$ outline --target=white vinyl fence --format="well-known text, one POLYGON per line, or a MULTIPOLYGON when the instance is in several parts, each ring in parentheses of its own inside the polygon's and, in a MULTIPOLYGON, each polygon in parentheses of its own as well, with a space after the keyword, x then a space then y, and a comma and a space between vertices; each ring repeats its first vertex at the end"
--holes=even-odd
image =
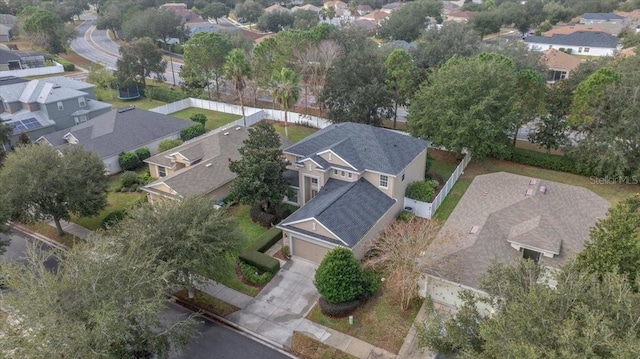
POLYGON ((34 68, 22 69, 14 70, 0 71, 0 77, 11 76, 22 77, 37 76, 55 74, 64 72, 64 69, 62 65, 56 62, 54 66, 38 67, 34 68))
POLYGON ((463 174, 464 170, 472 158, 467 152, 461 162, 457 167, 433 201, 431 203, 414 200, 406 197, 404 199, 404 206, 406 209, 411 208, 411 211, 417 216, 423 218, 431 219, 450 191, 461 175, 463 174))
MULTIPOLYGON (((173 113, 189 108, 197 108, 227 113, 242 116, 242 108, 238 105, 225 103, 214 101, 188 98, 182 100, 161 106, 150 110, 150 111, 167 115, 173 113)), ((284 111, 280 110, 266 109, 262 109, 248 106, 244 106, 247 127, 250 126, 264 119, 268 119, 277 121, 284 122, 284 111)), ((304 125, 321 129, 331 125, 329 121, 323 118, 292 112, 287 112, 288 123, 304 125)), ((244 125, 244 121, 240 119, 224 127, 240 125, 244 125)))

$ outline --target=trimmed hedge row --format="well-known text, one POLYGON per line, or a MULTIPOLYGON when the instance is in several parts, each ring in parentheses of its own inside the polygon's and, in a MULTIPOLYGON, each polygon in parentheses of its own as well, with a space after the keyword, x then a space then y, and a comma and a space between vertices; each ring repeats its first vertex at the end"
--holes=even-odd
POLYGON ((252 205, 249 212, 251 220, 261 225, 266 226, 270 226, 276 222, 276 216, 262 211, 260 205, 252 205))
POLYGON ((147 87, 147 96, 152 99, 169 103, 175 102, 184 99, 188 97, 183 91, 177 90, 173 90, 161 87, 147 87))
POLYGON ((267 250, 282 238, 282 230, 273 227, 263 234, 242 253, 238 256, 242 261, 261 270, 270 272, 274 274, 280 269, 280 262, 276 259, 262 253, 267 250))
POLYGON ((571 173, 580 175, 589 176, 593 175, 592 171, 578 166, 576 162, 565 156, 549 154, 517 148, 512 150, 510 161, 526 165, 538 167, 546 169, 571 173))
POLYGON ((75 70, 75 65, 72 63, 66 60, 59 57, 56 57, 55 61, 61 64, 62 65, 65 72, 70 72, 75 70))

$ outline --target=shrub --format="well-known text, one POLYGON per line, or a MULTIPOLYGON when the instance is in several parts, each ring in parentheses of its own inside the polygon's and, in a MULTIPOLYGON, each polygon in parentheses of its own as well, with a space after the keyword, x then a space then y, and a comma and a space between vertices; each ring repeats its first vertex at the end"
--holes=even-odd
POLYGON ((181 138, 183 141, 187 141, 194 138, 199 136, 205 133, 205 130, 203 125, 199 123, 198 123, 181 130, 181 138))
POLYGON ((193 121, 201 124, 204 126, 205 126, 207 121, 207 117, 205 114, 199 113, 197 113, 193 115, 189 118, 193 121))
POLYGON ((377 272, 371 269, 363 269, 363 291, 362 296, 365 300, 369 298, 379 289, 381 282, 380 277, 377 272))
POLYGON ((268 283, 273 277, 275 273, 268 271, 263 271, 261 274, 258 268, 242 261, 241 260, 239 264, 242 275, 248 281, 253 284, 257 284, 262 285, 268 283))
POLYGON ((427 202, 431 201, 434 195, 435 190, 438 186, 438 182, 434 180, 430 180, 426 181, 412 182, 407 188, 406 193, 407 197, 418 201, 427 202))
POLYGON ((162 140, 159 144, 158 149, 159 152, 163 152, 175 147, 176 147, 182 144, 184 142, 180 139, 164 139, 166 140, 162 140))
POLYGON ((281 255, 286 258, 290 258, 291 255, 290 248, 288 245, 283 245, 279 250, 281 255))
POLYGON ((403 210, 399 215, 397 219, 400 221, 407 222, 415 218, 415 214, 406 210, 403 210))
POLYGON ((129 188, 137 184, 138 184, 138 177, 136 173, 132 171, 126 171, 119 176, 120 185, 124 188, 129 188))
POLYGON ((178 90, 174 90, 161 87, 147 87, 147 96, 152 99, 164 102, 170 103, 179 101, 188 97, 183 91, 178 90))
POLYGON ((318 302, 321 312, 326 315, 334 317, 343 317, 348 315, 360 306, 360 301, 356 299, 352 301, 346 302, 336 303, 332 303, 321 297, 318 302))
POLYGON ((278 260, 267 255, 254 250, 252 251, 245 251, 239 255, 240 260, 241 260, 261 270, 270 272, 275 274, 280 268, 280 263, 278 260))
POLYGON ((66 60, 56 56, 55 61, 61 64, 62 65, 65 72, 70 72, 75 70, 75 65, 72 63, 66 60))
POLYGON ((136 155, 140 161, 143 161, 151 156, 149 148, 145 147, 137 149, 136 148, 135 153, 136 155))
POLYGON ((102 219, 101 223, 101 227, 104 229, 108 229, 116 225, 122 220, 126 217, 126 212, 122 210, 116 210, 109 213, 102 219))
POLYGON ((140 161, 136 154, 131 152, 122 152, 119 156, 118 161, 121 168, 125 171, 135 170, 135 169, 139 167, 141 162, 140 161))
POLYGON ((350 249, 343 247, 337 247, 326 254, 318 268, 315 274, 314 283, 318 291, 323 298, 329 302, 334 303, 350 302, 360 297, 363 292, 363 274, 359 263, 350 249))
POLYGON ((282 230, 275 227, 272 227, 267 231, 260 236, 259 238, 246 248, 247 251, 250 250, 261 252, 263 253, 273 246, 277 242, 281 239, 283 235, 282 230))
POLYGON ((138 184, 144 185, 149 183, 153 181, 153 179, 148 171, 145 172, 137 176, 137 180, 138 184))
POLYGON ((251 220, 261 225, 266 226, 270 226, 277 222, 275 215, 263 212, 260 205, 253 205, 250 209, 250 216, 251 220))
POLYGON ((572 173, 587 176, 594 175, 593 171, 567 157, 559 155, 548 154, 540 152, 516 148, 512 150, 510 159, 514 162, 526 165, 538 167, 553 170, 572 173))
POLYGON ((287 217, 291 212, 289 208, 286 204, 280 204, 276 206, 275 211, 275 222, 279 222, 287 217))

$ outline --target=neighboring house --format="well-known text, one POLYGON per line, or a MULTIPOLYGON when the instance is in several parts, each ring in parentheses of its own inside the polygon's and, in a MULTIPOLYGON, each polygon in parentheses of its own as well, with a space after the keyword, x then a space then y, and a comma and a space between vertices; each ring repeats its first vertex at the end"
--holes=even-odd
POLYGON ((451 1, 443 1, 442 4, 442 11, 443 15, 447 15, 451 13, 451 12, 458 11, 460 8, 461 7, 457 4, 451 1))
POLYGON ((458 295, 461 289, 471 289, 477 291, 482 277, 493 262, 513 263, 523 258, 530 259, 546 267, 557 268, 566 263, 583 249, 584 243, 588 240, 590 228, 601 218, 605 216, 610 205, 605 199, 584 188, 507 173, 501 172, 476 176, 443 227, 441 235, 432 243, 424 256, 420 259, 425 265, 426 282, 421 284, 421 292, 436 302, 451 306, 460 306, 458 295))
POLYGON ((385 12, 390 13, 400 8, 403 4, 404 3, 398 2, 394 2, 392 3, 386 4, 382 6, 381 10, 385 12))
POLYGON ((356 6, 356 10, 359 16, 365 15, 373 11, 373 10, 370 5, 366 4, 367 5, 358 5, 356 6))
POLYGON ((192 122, 130 106, 112 111, 70 128, 45 135, 35 141, 48 144, 57 148, 61 148, 74 145, 81 146, 87 151, 97 154, 105 164, 105 170, 108 175, 116 174, 122 171, 119 165, 119 154, 123 152, 132 152, 140 148, 148 148, 151 154, 155 155, 158 151, 158 146, 161 141, 167 139, 178 139, 182 129, 189 127, 192 122))
POLYGON ((389 13, 379 10, 375 10, 370 13, 360 17, 359 19, 361 20, 365 20, 373 22, 379 25, 381 21, 389 16, 389 13))
POLYGON ((231 182, 237 175, 229 170, 229 161, 237 160, 241 157, 238 151, 242 146, 244 140, 248 138, 248 131, 246 127, 239 126, 216 132, 210 132, 169 150, 155 155, 144 161, 149 165, 150 175, 157 180, 141 188, 147 193, 147 199, 151 203, 167 199, 178 200, 191 196, 202 195, 222 199, 228 196, 230 189, 231 182))
POLYGON ((475 15, 476 13, 474 12, 458 10, 459 11, 453 11, 446 15, 444 21, 447 22, 467 22, 471 20, 475 15))
POLYGON ((291 11, 291 10, 278 4, 274 4, 264 9, 264 10, 266 13, 279 12, 285 12, 290 13, 291 11))
POLYGON ((323 7, 325 8, 334 7, 336 10, 336 14, 337 12, 337 10, 344 10, 348 9, 348 5, 344 2, 339 0, 334 1, 332 0, 333 1, 328 1, 323 4, 323 7))
POLYGON ((565 35, 574 33, 579 31, 602 32, 606 32, 605 30, 597 26, 588 25, 580 24, 573 24, 571 25, 557 26, 546 32, 542 33, 542 36, 549 37, 558 34, 563 34, 565 35))
POLYGON ((377 22, 372 21, 360 18, 355 20, 350 24, 353 26, 359 27, 365 30, 370 36, 374 36, 376 33, 378 25, 377 22))
POLYGON ((0 71, 15 70, 22 69, 21 56, 14 52, 9 50, 0 49, 0 71))
POLYGON ((551 48, 576 54, 591 56, 613 56, 618 49, 618 37, 602 32, 579 31, 569 34, 557 34, 550 37, 538 36, 527 36, 524 40, 530 50, 543 51, 551 48))
POLYGON ((381 47, 383 47, 391 49, 402 49, 408 52, 415 51, 417 50, 417 45, 413 43, 410 43, 404 40, 394 40, 388 42, 381 45, 381 47))
POLYGON ((181 18, 183 24, 204 22, 203 18, 199 15, 186 7, 188 6, 184 3, 168 3, 160 6, 161 9, 167 9, 173 12, 181 18))
POLYGON ((15 16, 7 14, 0 14, 0 42, 10 42, 13 38, 13 28, 16 20, 15 16))
POLYGON ((617 54, 617 55, 622 57, 635 56, 637 53, 637 47, 635 46, 633 47, 627 48, 620 50, 617 54))
POLYGON ((28 82, 29 80, 19 77, 13 76, 3 76, 5 77, 0 77, 0 87, 10 85, 21 83, 28 82))
POLYGON ((307 10, 314 11, 318 13, 319 13, 321 8, 313 5, 311 4, 305 4, 307 5, 300 6, 296 6, 291 9, 293 13, 294 12, 300 10, 307 10))
POLYGON ((618 24, 622 24, 625 18, 624 17, 614 13, 584 13, 580 18, 580 23, 589 25, 592 24, 611 23, 618 24))
POLYGON ((403 209, 405 190, 410 183, 424 180, 427 149, 426 141, 390 130, 357 123, 343 123, 332 125, 285 149, 284 153, 290 164, 286 175, 295 194, 285 201, 301 207, 277 226, 282 229, 284 243, 290 246, 293 255, 319 264, 326 252, 337 246, 349 247, 358 258, 362 258, 375 238, 386 225, 392 222, 403 209))
POLYGON ((554 83, 559 80, 569 78, 571 72, 581 64, 581 60, 576 57, 555 49, 548 49, 542 52, 541 61, 547 67, 548 71, 546 79, 547 83, 554 83))
POLYGON ((111 109, 111 105, 96 100, 93 85, 67 77, 60 76, 7 85, 0 87, 0 100, 2 101, 0 109, 0 120, 12 125, 15 129, 11 140, 15 142, 20 133, 26 133, 33 141, 48 133, 68 128, 96 117, 105 113, 111 109))

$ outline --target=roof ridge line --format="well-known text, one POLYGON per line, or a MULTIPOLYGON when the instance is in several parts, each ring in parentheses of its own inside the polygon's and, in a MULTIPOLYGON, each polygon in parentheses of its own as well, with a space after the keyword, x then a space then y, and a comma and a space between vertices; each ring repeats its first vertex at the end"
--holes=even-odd
MULTIPOLYGON (((359 180, 352 182, 347 183, 347 184, 343 186, 346 188, 343 192, 343 193, 338 196, 335 200, 328 204, 320 211, 316 214, 313 218, 319 221, 317 218, 319 216, 327 210, 330 206, 341 198, 352 189, 353 189, 358 182, 360 182, 360 178, 359 180)), ((340 189, 335 189, 338 190, 340 189)))

